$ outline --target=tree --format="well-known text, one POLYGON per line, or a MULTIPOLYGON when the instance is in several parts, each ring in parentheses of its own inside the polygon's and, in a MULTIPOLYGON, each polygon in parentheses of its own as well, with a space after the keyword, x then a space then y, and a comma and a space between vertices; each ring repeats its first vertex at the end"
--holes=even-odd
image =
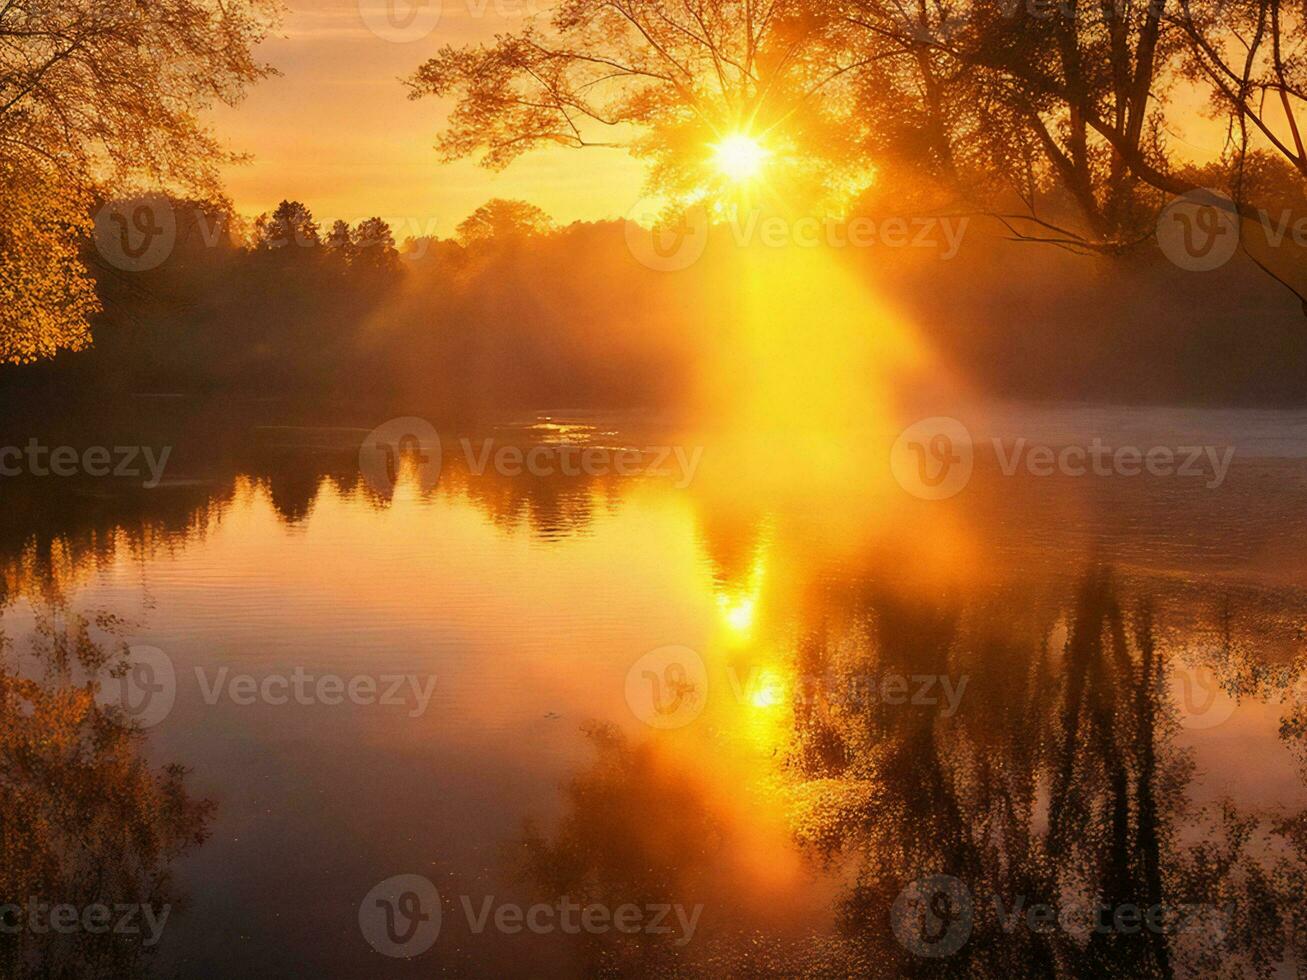
POLYGON ((102 0, 6 0, 0 7, 0 167, 7 195, 16 187, 35 197, 18 207, 4 207, 5 224, 0 227, 0 289, 7 293, 21 283, 27 300, 0 305, 0 362, 20 362, 89 343, 89 318, 96 311, 86 267, 70 255, 76 238, 88 230, 85 221, 67 222, 69 201, 85 202, 93 189, 105 197, 132 191, 139 183, 179 187, 206 198, 218 196, 218 165, 232 159, 200 121, 200 114, 213 103, 237 104, 250 84, 270 73, 251 53, 275 17, 276 0, 171 0, 165 3, 113 3, 102 0), (34 221, 46 230, 32 239, 34 221))
MULTIPOLYGON (((1120 252, 1150 237, 1165 199, 1201 187, 1171 153, 1164 134, 1174 114, 1194 111, 1174 98, 1180 84, 1207 86, 1212 108, 1230 126, 1237 163, 1248 159, 1248 131, 1307 175, 1307 160, 1295 115, 1307 91, 1298 45, 1301 16, 1281 11, 1279 0, 1153 0, 1144 4, 968 0, 769 0, 693 0, 684 4, 563 0, 546 31, 534 25, 485 47, 444 48, 409 80, 411 96, 455 97, 455 107, 437 145, 447 159, 480 153, 484 164, 499 169, 527 150, 550 144, 577 147, 622 145, 651 164, 650 188, 689 200, 710 199, 726 190, 708 162, 707 148, 727 134, 747 134, 771 150, 767 184, 779 199, 805 209, 839 200, 841 190, 865 191, 867 168, 880 170, 879 191, 900 200, 924 184, 937 206, 988 214, 1004 224, 1014 239, 1049 243, 1079 251, 1120 252)), ((1241 215, 1256 217, 1255 203, 1234 194, 1241 215)))
POLYGON ((445 49, 421 67, 410 83, 413 95, 457 95, 458 103, 439 145, 448 158, 483 150, 485 163, 495 168, 542 144, 597 145, 581 124, 635 128, 631 151, 653 159, 653 186, 672 191, 714 189, 706 149, 725 134, 746 133, 769 145, 779 171, 769 179, 793 199, 828 202, 872 166, 927 176, 959 198, 990 203, 997 187, 1018 197, 1035 217, 1039 194, 1056 185, 1077 205, 1092 234, 1103 240, 1138 224, 1132 209, 1133 168, 1161 162, 1152 100, 1161 69, 1177 46, 1174 30, 1163 39, 1159 5, 1056 8, 1030 3, 1002 7, 973 0, 902 4, 894 0, 838 0, 828 3, 775 2, 757 6, 750 0, 701 0, 691 5, 607 3, 596 0, 569 0, 556 9, 552 42, 532 28, 482 49, 445 49))
POLYGON ((1015 235, 1086 249, 1115 251, 1150 233, 1163 190, 1176 191, 1181 180, 1170 172, 1159 116, 1169 84, 1166 70, 1178 48, 1179 37, 1163 17, 1164 1, 1142 4, 1016 3, 1004 6, 961 0, 916 6, 909 14, 893 3, 868 0, 855 6, 849 43, 878 54, 860 78, 859 101, 879 123, 874 132, 878 153, 938 178, 958 198, 1003 220, 1015 235))
POLYGON ((548 233, 553 227, 553 221, 541 208, 524 201, 495 198, 481 206, 456 227, 458 241, 466 247, 474 243, 498 240, 508 240, 548 233))
POLYGON ((90 342, 89 318, 100 310, 94 285, 86 275, 77 241, 89 233, 88 199, 81 194, 63 194, 58 182, 39 172, 20 171, 11 162, 0 159, 0 185, 6 189, 0 197, 0 362, 24 363, 51 356, 62 349, 77 350, 90 342))
POLYGON ((325 247, 335 256, 347 262, 352 258, 353 250, 352 233, 349 225, 346 221, 338 219, 334 222, 325 242, 325 247))
POLYGON ((490 47, 444 48, 409 80, 411 98, 455 96, 456 104, 437 146, 447 160, 481 152, 484 165, 498 169, 538 146, 623 146, 651 164, 653 185, 678 194, 699 191, 713 176, 704 164, 713 143, 741 133, 765 138, 773 148, 775 180, 791 192, 816 197, 839 195, 867 164, 864 135, 868 124, 853 112, 850 83, 866 58, 843 48, 840 37, 847 32, 839 17, 801 0, 772 0, 760 6, 749 0, 698 0, 685 4, 564 0, 555 10, 549 36, 534 28, 500 38, 490 47))
POLYGON ((359 223, 351 233, 354 266, 368 276, 375 278, 387 278, 399 272, 399 255, 393 233, 387 222, 376 216, 359 223))
POLYGON ((1298 118, 1307 97, 1307 68, 1299 52, 1303 11, 1286 9, 1279 0, 1224 0, 1196 6, 1191 0, 1178 0, 1179 10, 1175 18, 1184 35, 1186 77, 1207 86, 1214 110, 1227 119, 1240 160, 1248 154, 1251 136, 1281 155, 1302 177, 1307 177, 1307 155, 1298 118))
POLYGON ((317 249, 321 244, 319 227, 308 207, 301 202, 283 200, 271 214, 261 214, 255 221, 253 247, 261 251, 282 249, 292 245, 302 249, 317 249))
MULTIPOLYGON (((216 804, 192 795, 185 768, 176 764, 155 768, 145 728, 103 694, 130 660, 125 643, 115 649, 119 626, 112 615, 97 616, 95 623, 68 608, 60 595, 48 608, 38 603, 33 640, 18 652, 0 632, 0 864, 0 903, 8 906, 9 917, 32 897, 85 908, 91 905, 148 904, 157 908, 179 901, 171 874, 174 862, 206 841, 216 804), (15 669, 26 659, 36 671, 15 669)), ((152 976, 156 948, 112 931, 87 930, 74 936, 51 929, 8 929, 0 950, 0 975, 7 977, 152 976)))

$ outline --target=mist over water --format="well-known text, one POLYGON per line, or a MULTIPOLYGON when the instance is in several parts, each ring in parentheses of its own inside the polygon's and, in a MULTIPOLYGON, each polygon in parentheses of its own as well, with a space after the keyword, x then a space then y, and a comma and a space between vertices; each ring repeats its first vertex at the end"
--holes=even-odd
MULTIPOLYGON (((1232 431, 1256 433, 1216 489, 1180 476, 1005 475, 1000 459, 977 452, 968 484, 948 501, 925 501, 904 490, 863 438, 814 444, 772 408, 749 442, 768 440, 770 469, 731 480, 730 464, 745 427, 665 430, 656 418, 545 413, 478 427, 440 426, 442 469, 429 486, 412 451, 380 494, 359 466, 360 425, 255 423, 225 433, 188 403, 152 413, 176 459, 158 488, 79 481, 6 483, 11 518, 3 535, 7 674, 58 683, 50 645, 32 639, 86 619, 88 642, 165 650, 176 694, 167 715, 143 730, 141 758, 183 764, 203 838, 174 863, 166 894, 178 909, 149 965, 165 972, 375 972, 375 954, 357 935, 358 904, 388 868, 423 875, 440 893, 443 917, 431 958, 386 962, 387 974, 540 975, 775 971, 827 975, 920 967, 903 888, 944 874, 972 897, 964 959, 979 974, 1054 960, 1071 972, 1202 975, 1207 964, 1300 954, 1276 945, 1267 902, 1291 910, 1303 863, 1295 816, 1307 802, 1301 744, 1304 592, 1294 542, 1306 474, 1295 415, 987 406, 966 417, 977 446, 996 435, 1056 446, 1092 430, 1108 445, 1217 444, 1232 431), (564 474, 559 448, 704 447, 697 471, 564 474), (672 932, 564 931, 560 894, 582 905, 666 907, 672 932), (1097 903, 1194 908, 1187 930, 1093 931, 1097 903), (553 449, 533 473, 474 472, 461 445, 553 449), (1044 934, 1009 916, 1017 899, 1057 906, 1070 928, 1044 934), (550 904, 553 929, 499 928, 493 916, 509 905, 550 904), (842 478, 813 481, 815 465, 842 478)), ((28 807, 55 803, 24 782, 28 807)), ((75 803, 93 821, 98 802, 75 803)))

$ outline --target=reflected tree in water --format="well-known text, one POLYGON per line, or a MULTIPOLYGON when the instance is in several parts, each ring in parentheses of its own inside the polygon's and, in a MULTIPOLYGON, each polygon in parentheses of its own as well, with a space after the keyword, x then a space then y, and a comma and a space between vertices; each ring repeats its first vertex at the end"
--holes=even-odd
POLYGON ((799 659, 832 679, 834 693, 855 689, 857 676, 946 674, 971 681, 958 713, 946 718, 936 705, 892 705, 836 695, 799 707, 791 763, 804 781, 805 813, 798 836, 828 861, 853 858, 857 876, 840 908, 845 935, 869 941, 905 975, 1186 976, 1218 970, 1225 975, 1270 976, 1279 961, 1301 962, 1303 949, 1292 949, 1304 866, 1299 819, 1285 823, 1242 812, 1233 802, 1205 809, 1186 799, 1193 763, 1176 745, 1177 720, 1164 694, 1166 663, 1149 601, 1141 598, 1127 611, 1111 572, 1095 568, 1084 578, 1062 621, 1029 622, 1015 596, 969 610, 952 601, 933 607, 872 590, 854 622, 866 635, 853 656, 828 637, 810 637, 800 648, 799 659), (950 875, 965 884, 972 908, 950 901, 930 912, 942 930, 953 915, 967 918, 966 942, 948 956, 916 956, 895 938, 888 911, 908 883, 932 875, 950 875), (1168 927, 1105 927, 1117 909, 1188 911, 1168 927), (1058 922, 1034 929, 1025 914, 1036 903, 1058 909, 1058 922))
POLYGON ((39 615, 28 657, 18 658, 12 639, 0 637, 0 906, 18 905, 23 928, 0 936, 0 975, 7 977, 114 977, 148 975, 157 946, 144 944, 151 934, 139 912, 134 919, 139 933, 35 930, 27 927, 28 901, 72 905, 80 911, 92 905, 149 905, 159 916, 176 913, 179 902, 169 868, 181 854, 204 843, 214 803, 192 797, 186 786, 187 771, 177 764, 156 768, 145 759, 146 733, 118 707, 97 702, 98 683, 79 679, 101 677, 122 667, 124 650, 102 639, 117 633, 123 624, 107 614, 90 621, 58 606, 39 615))
MULTIPOLYGON (((516 867, 525 882, 545 900, 566 896, 582 905, 597 904, 613 909, 630 902, 642 907, 659 903, 692 905, 702 900, 712 873, 729 841, 729 833, 702 788, 660 754, 652 743, 633 744, 612 726, 586 725, 585 733, 596 753, 593 764, 573 777, 564 789, 568 809, 552 836, 547 836, 533 823, 527 824, 516 867)), ((665 935, 625 935, 614 933, 582 936, 581 958, 588 968, 609 975, 637 975, 644 965, 677 963, 680 952, 665 935)))
MULTIPOLYGON (((1000 593, 984 598, 945 595, 930 602, 871 584, 852 596, 824 597, 795 648, 794 676, 817 682, 794 685, 792 739, 778 759, 790 776, 794 834, 809 854, 847 884, 838 902, 835 935, 725 934, 716 922, 687 949, 672 950, 635 936, 625 950, 592 936, 586 962, 600 975, 1095 977, 1274 976, 1279 964, 1303 962, 1304 817, 1251 812, 1228 799, 1204 807, 1189 799, 1195 764, 1178 742, 1180 727, 1165 686, 1171 653, 1148 596, 1131 597, 1110 570, 1095 567, 1066 596, 1000 593), (958 879, 971 899, 963 941, 949 956, 919 955, 894 929, 895 902, 911 883, 936 874, 958 879), (877 694, 876 682, 886 677, 948 676, 965 694, 946 712, 936 684, 936 703, 895 703, 877 694), (1033 923, 1027 913, 1039 903, 1058 910, 1053 922, 1033 923), (1115 912, 1134 906, 1139 915, 1112 927, 1115 912)), ((567 785, 565 815, 551 837, 531 828, 523 842, 519 868, 542 900, 564 894, 595 902, 692 901, 703 894, 731 839, 686 772, 660 761, 656 740, 634 744, 607 729, 594 729, 596 761, 567 785)), ((942 929, 962 908, 935 908, 942 929)))

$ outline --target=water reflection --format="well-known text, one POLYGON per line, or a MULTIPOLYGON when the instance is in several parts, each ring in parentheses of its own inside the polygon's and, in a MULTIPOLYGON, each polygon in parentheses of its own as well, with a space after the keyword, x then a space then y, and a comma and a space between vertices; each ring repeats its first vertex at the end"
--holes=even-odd
MULTIPOLYGON (((299 913, 272 884, 237 920, 270 966, 335 961, 362 976, 375 964, 350 925, 350 903, 394 870, 428 870, 446 897, 445 967, 455 974, 514 973, 528 936, 472 936, 457 920, 461 898, 518 889, 526 901, 702 907, 692 943, 677 934, 549 935, 542 971, 559 975, 1021 975, 1108 976, 1272 975, 1277 964, 1300 964, 1307 815, 1303 643, 1307 596, 1274 562, 1296 520, 1291 495, 1267 493, 1269 462, 1232 471, 1225 493, 1185 499, 1123 486, 1042 495, 1016 480, 989 487, 981 474, 963 506, 927 508, 870 494, 865 511, 815 496, 798 507, 781 479, 737 488, 707 459, 702 483, 679 491, 651 478, 474 473, 453 456, 429 495, 407 482, 382 495, 358 474, 360 427, 260 429, 250 440, 181 441, 179 470, 159 490, 7 484, 0 545, 5 610, 44 609, 44 657, 60 664, 92 649, 70 601, 96 579, 126 590, 124 567, 169 597, 156 612, 175 636, 201 632, 221 663, 319 655, 368 660, 438 647, 438 718, 190 714, 189 749, 213 758, 238 741, 262 760, 290 751, 298 765, 276 770, 322 866, 307 883, 331 896, 303 912, 290 936, 274 924, 299 913), (657 643, 693 644, 707 664, 707 710, 687 728, 657 733, 632 717, 621 696, 625 669, 657 643), (366 838, 366 803, 383 799, 393 835, 372 854, 340 855, 341 842, 366 838), (1095 907, 1156 913, 1165 929, 1132 920, 1096 930, 1095 907), (493 828, 466 800, 496 788, 493 828), (460 801, 435 814, 446 791, 460 801)), ((139 731, 87 743, 52 713, 78 701, 65 678, 49 675, 49 704, 24 714, 6 704, 6 758, 21 759, 46 728, 83 755, 59 757, 96 790, 72 794, 47 762, 28 781, 97 805, 59 831, 28 796, 5 811, 5 837, 37 855, 88 840, 80 859, 143 901, 167 885, 166 867, 210 822, 209 806, 186 795, 179 771, 148 768, 139 731), (95 835, 127 827, 141 855, 113 851, 95 835)), ((244 834, 264 842, 253 858, 229 845, 204 873, 262 875, 290 831, 250 801, 244 834)), ((225 795, 253 794, 254 779, 236 765, 218 773, 225 795)), ((496 437, 550 443, 553 423, 496 437)), ((234 966, 236 953, 207 947, 198 962, 234 966)), ((3 894, 18 895, 42 882, 12 877, 3 894)), ((112 731, 89 707, 77 724, 112 731)))
POLYGON ((52 598, 37 612, 33 637, 18 640, 0 633, 0 923, 0 975, 8 977, 121 977, 150 975, 168 922, 183 904, 170 874, 174 861, 206 840, 215 804, 191 794, 185 768, 175 763, 158 768, 148 757, 146 731, 117 703, 105 703, 99 692, 125 667, 126 652, 114 641, 121 625, 111 613, 100 613, 93 622, 52 598))
MULTIPOLYGON (((823 603, 795 628, 796 639, 780 680, 793 728, 775 762, 784 775, 771 802, 785 808, 795 840, 845 884, 835 902, 836 930, 794 938, 781 929, 741 934, 721 922, 709 941, 688 949, 643 936, 589 950, 588 967, 608 975, 641 976, 653 964, 670 971, 836 976, 873 968, 877 975, 976 976, 1026 975, 1152 977, 1267 974, 1275 965, 1303 961, 1300 894, 1307 883, 1307 809, 1271 811, 1226 797, 1204 805, 1190 798, 1194 753, 1178 743, 1182 724, 1167 688, 1168 653, 1151 600, 1128 592, 1109 568, 1090 568, 1061 605, 1051 598, 1024 615, 1010 595, 916 603, 872 583, 823 603)), ((608 906, 654 899, 687 904, 703 897, 719 873, 728 812, 685 769, 665 763, 666 746, 655 737, 632 742, 610 730, 595 730, 596 760, 566 785, 567 811, 550 838, 530 828, 521 865, 540 898, 570 894, 608 906)), ((751 877, 736 867, 729 878, 742 888, 728 905, 747 906, 751 877)), ((756 683, 744 685, 748 707, 763 707, 756 683)), ((1279 672, 1280 683, 1291 687, 1295 672, 1279 672)), ((1283 736, 1301 738, 1289 721, 1283 736)))
POLYGON ((1145 595, 1130 595, 1107 568, 1090 569, 1058 616, 1065 622, 1065 642, 1053 643, 1054 621, 1013 617, 1011 598, 973 606, 911 604, 872 591, 862 612, 874 637, 861 658, 832 665, 828 643, 811 644, 801 655, 842 687, 854 671, 967 676, 971 684, 952 718, 932 706, 892 708, 827 699, 797 715, 793 764, 802 778, 821 782, 798 832, 824 855, 856 854, 856 881, 842 901, 841 921, 848 932, 868 936, 903 973, 994 976, 1018 970, 1069 976, 1128 976, 1257 975, 1266 964, 1283 962, 1294 937, 1304 870, 1301 810, 1273 817, 1228 799, 1200 808, 1188 798, 1193 756, 1177 745, 1178 718, 1166 695, 1167 657, 1154 608, 1145 595), (895 924, 887 913, 907 883, 934 875, 949 875, 964 884, 968 902, 942 901, 895 924), (965 916, 966 940, 945 960, 932 960, 931 942, 947 943, 956 917, 965 916), (1059 911, 1056 922, 1029 926, 1024 913, 1038 903, 1059 911), (923 939, 909 952, 889 925, 923 939), (1146 910, 1158 910, 1160 928, 1139 924, 1146 910))

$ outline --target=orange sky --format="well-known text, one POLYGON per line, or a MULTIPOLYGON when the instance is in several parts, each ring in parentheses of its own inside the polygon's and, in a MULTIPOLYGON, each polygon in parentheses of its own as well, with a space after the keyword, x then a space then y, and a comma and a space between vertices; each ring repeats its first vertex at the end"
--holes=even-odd
MULTIPOLYGON (((256 86, 242 106, 214 112, 215 127, 232 149, 253 154, 253 162, 226 170, 227 188, 239 212, 249 217, 273 208, 283 197, 303 200, 322 223, 341 218, 353 222, 375 214, 390 221, 398 240, 425 233, 451 238, 455 225, 491 196, 521 198, 539 205, 560 222, 625 216, 639 200, 643 168, 619 149, 543 150, 523 158, 498 175, 467 161, 441 165, 433 145, 449 106, 433 99, 411 102, 401 81, 443 45, 481 41, 521 27, 529 13, 546 10, 555 0, 287 0, 289 9, 279 30, 259 51, 283 73, 256 86), (387 4, 396 5, 401 16, 410 13, 413 3, 440 4, 440 15, 430 33, 402 44, 378 35, 367 24, 386 25, 387 4)), ((1187 123, 1170 131, 1171 146, 1180 158, 1203 159, 1219 154, 1221 129, 1199 115, 1202 100, 1194 94, 1178 99, 1187 123)))
POLYGON ((618 149, 547 150, 523 158, 499 175, 466 161, 443 166, 433 146, 447 107, 433 98, 411 103, 400 80, 445 44, 473 42, 521 27, 528 10, 539 9, 552 0, 429 0, 444 5, 431 34, 403 44, 384 39, 368 28, 363 15, 383 25, 388 1, 406 13, 409 0, 288 0, 289 10, 278 32, 259 50, 283 75, 259 83, 238 109, 214 112, 215 128, 233 149, 254 155, 252 162, 226 170, 227 189, 240 213, 250 216, 272 208, 283 198, 302 199, 321 221, 381 216, 392 222, 398 239, 428 232, 451 238, 455 225, 490 197, 515 197, 536 203, 561 222, 624 215, 639 199, 642 168, 618 149))

